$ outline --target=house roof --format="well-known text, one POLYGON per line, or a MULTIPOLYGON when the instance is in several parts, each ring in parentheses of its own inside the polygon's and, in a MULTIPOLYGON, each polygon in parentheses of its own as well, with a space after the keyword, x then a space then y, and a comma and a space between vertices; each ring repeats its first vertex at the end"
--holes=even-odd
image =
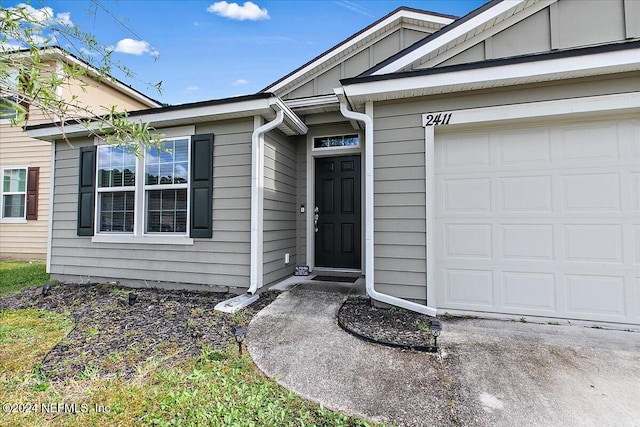
MULTIPOLYGON (((68 51, 58 46, 47 46, 40 48, 42 56, 47 55, 65 62, 70 65, 76 65, 86 69, 93 76, 100 76, 104 75, 92 65, 68 51)), ((150 97, 137 90, 131 86, 124 83, 113 76, 107 78, 103 78, 100 82, 105 84, 125 94, 151 108, 160 107, 163 105, 161 102, 150 97)), ((12 54, 23 55, 28 55, 31 53, 30 49, 23 49, 12 52, 12 54)))
POLYGON ((315 71, 322 68, 325 63, 331 58, 338 56, 358 44, 390 25, 404 19, 416 19, 422 21, 428 21, 440 25, 447 25, 457 19, 457 16, 443 14, 406 7, 400 7, 341 42, 327 50, 298 68, 261 90, 261 92, 275 92, 287 86, 303 76, 311 74, 315 71))
POLYGON ((384 100, 410 96, 419 96, 491 88, 511 85, 532 83, 640 70, 640 40, 629 41, 595 46, 567 49, 538 54, 530 54, 507 58, 486 60, 477 62, 379 75, 370 75, 340 80, 345 92, 353 102, 360 103, 366 100, 384 100))
MULTIPOLYGON (((271 93, 261 92, 251 95, 211 100, 128 112, 128 119, 151 123, 152 127, 159 128, 200 123, 216 120, 251 117, 258 115, 262 115, 269 119, 274 118, 276 110, 283 110, 285 114, 284 123, 278 128, 288 135, 306 134, 307 127, 280 99, 271 93)), ((69 138, 85 136, 91 132, 83 125, 70 121, 27 126, 26 131, 30 137, 51 141, 61 139, 64 133, 69 138)), ((98 121, 94 129, 98 130, 98 121)))
POLYGON ((469 44, 475 36, 479 34, 483 37, 487 37, 509 25, 513 19, 520 20, 526 16, 517 17, 513 15, 531 15, 555 2, 557 0, 491 0, 445 27, 408 47, 359 75, 358 77, 385 74, 401 71, 416 61, 426 58, 440 57, 445 52, 455 49, 464 44, 469 44))

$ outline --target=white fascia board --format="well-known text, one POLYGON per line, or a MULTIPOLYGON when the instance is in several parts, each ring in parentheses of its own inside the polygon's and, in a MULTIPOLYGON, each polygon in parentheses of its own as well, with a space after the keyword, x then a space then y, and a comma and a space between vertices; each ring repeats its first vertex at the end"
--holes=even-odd
POLYGON ((359 83, 343 86, 348 97, 361 97, 368 99, 373 96, 385 94, 390 95, 395 93, 404 97, 408 91, 419 90, 442 87, 448 87, 447 92, 454 92, 463 90, 473 84, 490 83, 491 87, 506 86, 522 79, 533 80, 547 80, 562 79, 564 74, 571 73, 586 76, 616 72, 640 70, 640 49, 628 49, 581 56, 577 56, 503 65, 424 75, 359 83))
POLYGON ((400 70, 423 57, 429 53, 444 46, 453 41, 457 38, 495 19, 504 13, 524 2, 526 0, 505 0, 487 10, 459 25, 455 28, 434 39, 422 46, 410 52, 393 62, 372 73, 372 75, 381 75, 396 72, 400 70))
MULTIPOLYGON (((624 112, 631 112, 640 110, 640 92, 632 92, 628 93, 595 96, 567 99, 488 107, 448 111, 452 116, 445 127, 468 124, 477 124, 490 122, 559 116, 573 114, 584 114, 609 111, 624 112)), ((427 122, 427 114, 423 114, 423 127, 427 122)))
POLYGON ((316 68, 322 63, 341 52, 347 50, 358 43, 374 34, 381 29, 391 24, 399 19, 405 18, 431 22, 444 25, 447 25, 454 21, 453 19, 435 15, 420 13, 413 11, 401 10, 396 14, 392 15, 345 43, 340 45, 318 58, 314 61, 296 72, 284 80, 266 88, 264 92, 275 92, 291 83, 293 81, 316 68))
MULTIPOLYGON (((213 105, 175 110, 154 112, 132 116, 128 119, 132 122, 148 122, 155 126, 162 126, 163 121, 173 123, 177 122, 202 121, 203 118, 208 119, 215 120, 216 116, 238 113, 251 117, 260 112, 272 110, 270 98, 259 99, 213 105)), ((62 132, 58 126, 50 126, 50 127, 28 130, 27 133, 29 137, 51 141, 62 138, 62 132)), ((83 135, 88 133, 86 126, 79 124, 64 125, 64 134, 70 137, 83 135)), ((98 125, 96 122, 93 129, 98 130, 98 125)))

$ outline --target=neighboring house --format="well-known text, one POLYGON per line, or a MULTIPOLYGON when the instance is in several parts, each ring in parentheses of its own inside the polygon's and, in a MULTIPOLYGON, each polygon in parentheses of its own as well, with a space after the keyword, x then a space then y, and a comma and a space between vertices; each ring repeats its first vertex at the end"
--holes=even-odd
POLYGON ((49 125, 30 127, 29 135, 55 142, 55 199, 50 271, 55 279, 80 282, 114 281, 137 286, 177 286, 198 289, 226 288, 250 295, 293 274, 293 265, 308 265, 315 271, 353 270, 364 274, 368 293, 373 299, 432 315, 438 312, 573 319, 640 325, 640 3, 626 0, 581 1, 492 1, 461 18, 401 8, 254 95, 141 111, 131 115, 163 130, 175 155, 151 153, 139 160, 88 136, 80 127, 67 128, 74 147, 61 143, 59 130, 49 125))
MULTIPOLYGON (((50 201, 52 148, 50 143, 28 137, 21 126, 11 126, 11 119, 15 117, 16 111, 5 107, 0 113, 0 174, 2 181, 0 188, 0 257, 35 259, 45 259, 47 252, 50 201)), ((59 88, 58 95, 65 100, 71 100, 73 95, 77 97, 77 105, 83 105, 98 114, 106 113, 101 107, 116 105, 119 111, 128 111, 161 106, 158 102, 153 100, 116 80, 104 79, 100 84, 87 76, 79 76, 59 88)), ((51 69, 58 73, 64 73, 62 63, 84 67, 91 72, 91 67, 60 48, 50 47, 43 50, 44 59, 51 62, 51 69)), ((36 109, 26 106, 29 110, 27 125, 51 122, 51 119, 36 109)))

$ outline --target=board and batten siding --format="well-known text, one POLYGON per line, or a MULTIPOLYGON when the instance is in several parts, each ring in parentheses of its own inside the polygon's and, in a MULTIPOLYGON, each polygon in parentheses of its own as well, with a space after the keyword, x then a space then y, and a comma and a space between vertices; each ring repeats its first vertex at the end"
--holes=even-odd
POLYGON ((295 140, 276 130, 265 134, 264 202, 263 209, 264 213, 263 222, 263 284, 266 286, 291 275, 297 261, 296 252, 296 234, 297 216, 296 212, 297 180, 297 153, 295 140), (289 263, 285 265, 285 256, 288 252, 290 257, 289 263))
POLYGON ((374 239, 375 285, 377 290, 399 297, 424 301, 426 297, 426 244, 425 135, 422 125, 422 114, 432 112, 539 101, 621 93, 637 91, 640 73, 629 73, 629 75, 578 79, 563 85, 550 83, 519 87, 517 91, 509 88, 487 90, 374 103, 374 239))
POLYGON ((78 282, 94 282, 112 278, 124 284, 145 284, 152 287, 161 284, 177 284, 181 287, 196 285, 247 288, 249 283, 250 260, 251 142, 253 119, 197 125, 196 134, 214 133, 213 168, 213 237, 209 239, 194 239, 194 245, 165 245, 149 244, 93 243, 91 237, 81 237, 76 234, 79 147, 93 144, 93 140, 74 140, 72 148, 62 142, 56 143, 55 185, 51 271, 54 279, 78 282))
POLYGON ((276 93, 285 100, 321 95, 333 94, 333 89, 340 86, 339 80, 356 76, 421 39, 434 32, 435 28, 424 27, 420 29, 400 28, 399 27, 368 45, 357 47, 347 54, 346 59, 341 59, 332 66, 327 64, 327 69, 322 71, 318 74, 301 81, 298 86, 282 93, 276 93))

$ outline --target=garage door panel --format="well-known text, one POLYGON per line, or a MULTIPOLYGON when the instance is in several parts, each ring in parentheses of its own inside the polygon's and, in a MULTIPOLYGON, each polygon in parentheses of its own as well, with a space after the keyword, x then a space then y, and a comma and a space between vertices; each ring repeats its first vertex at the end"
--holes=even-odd
POLYGON ((624 277, 608 276, 582 275, 565 275, 565 284, 567 295, 567 311, 570 313, 601 314, 625 316, 625 300, 624 277))
POLYGON ((632 191, 632 211, 640 211, 640 172, 631 174, 632 187, 631 193, 632 191))
POLYGON ((483 178, 479 179, 443 179, 441 182, 438 200, 440 200, 439 208, 444 212, 453 212, 476 213, 491 212, 491 182, 490 178, 483 178))
POLYGON ((448 133, 442 139, 436 129, 434 178, 436 192, 434 200, 434 279, 437 290, 438 308, 511 314, 640 324, 640 221, 640 140, 640 120, 611 120, 529 128, 484 130, 478 132, 448 133))
POLYGON ((582 224, 578 225, 572 224, 564 226, 565 244, 565 260, 570 261, 598 262, 613 263, 622 263, 623 243, 622 225, 582 224))
POLYGON ((500 177, 500 206, 502 211, 513 212, 552 212, 552 176, 541 176, 500 177))
POLYGON ((552 312, 556 310, 555 281, 555 275, 551 273, 536 273, 512 271, 504 271, 502 278, 502 282, 505 308, 535 308, 552 312))
POLYGON ((440 167, 445 167, 451 170, 460 170, 481 168, 490 166, 490 152, 489 137, 487 133, 476 134, 461 135, 449 140, 445 136, 443 142, 443 149, 439 152, 440 156, 436 160, 440 167))
POLYGON ((592 173, 569 174, 563 175, 562 180, 563 210, 567 212, 578 211, 609 210, 616 211, 620 211, 621 207, 620 180, 620 173, 592 173))
POLYGON ((471 258, 492 259, 492 228, 490 224, 444 224, 441 233, 443 237, 439 241, 443 242, 444 246, 444 256, 447 258, 471 258))
POLYGON ((562 158, 563 162, 590 161, 602 161, 604 158, 610 160, 619 158, 619 147, 618 128, 617 123, 613 122, 594 125, 583 123, 579 125, 560 128, 559 135, 562 158))
POLYGON ((554 237, 553 226, 549 224, 508 224, 501 226, 502 246, 502 258, 506 260, 554 260, 554 237))
POLYGON ((548 129, 532 129, 528 130, 504 131, 496 133, 499 146, 499 162, 504 166, 518 167, 531 165, 546 164, 550 162, 551 156, 551 151, 550 138, 548 129))
POLYGON ((494 306, 493 273, 489 270, 474 270, 452 269, 445 269, 444 280, 446 284, 446 300, 454 305, 462 303, 466 305, 490 307, 494 306))

